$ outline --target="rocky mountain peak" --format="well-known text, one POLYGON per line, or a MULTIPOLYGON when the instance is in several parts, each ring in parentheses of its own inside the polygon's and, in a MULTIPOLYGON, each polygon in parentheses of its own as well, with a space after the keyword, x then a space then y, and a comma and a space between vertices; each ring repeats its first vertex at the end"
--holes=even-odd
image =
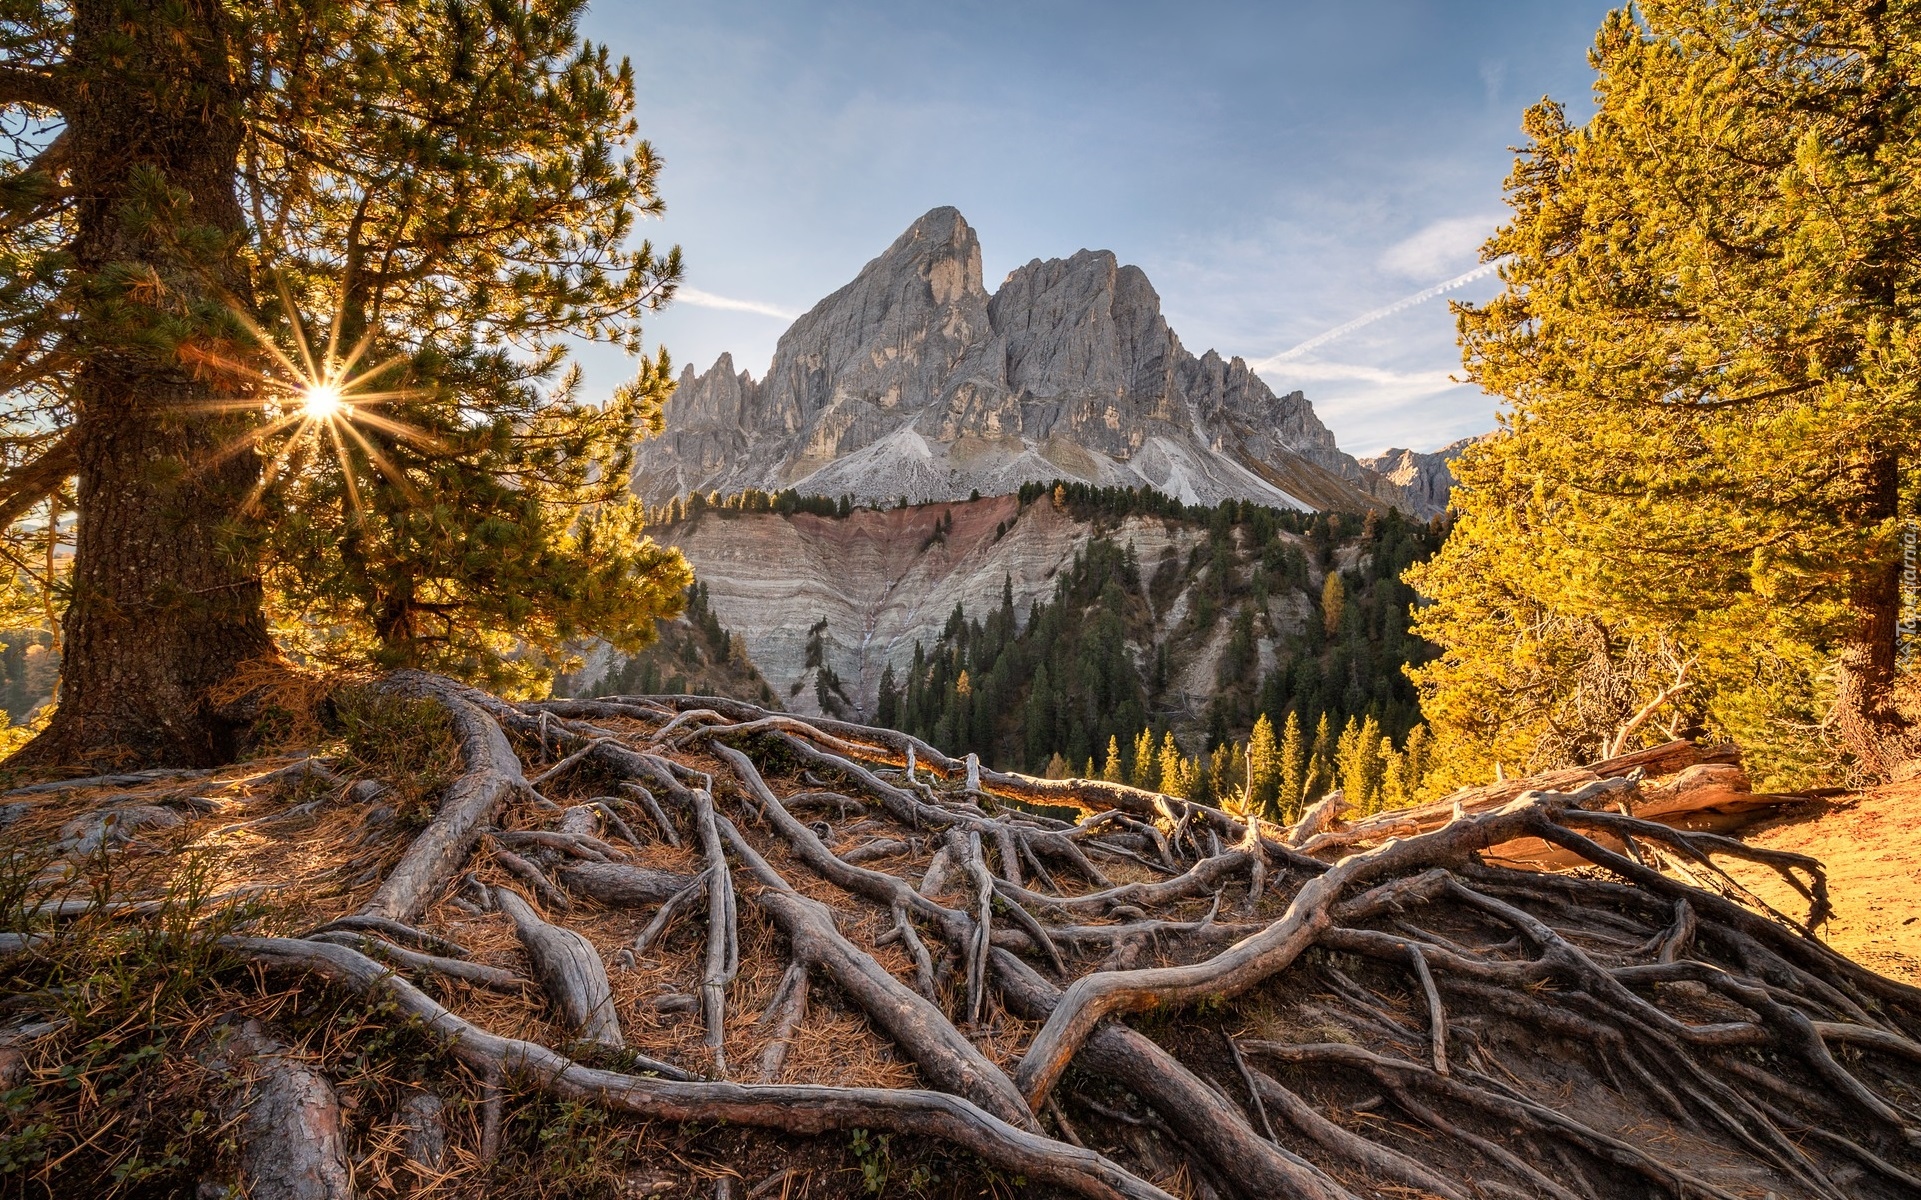
POLYGON ((1380 478, 1343 453, 1301 392, 1278 396, 1238 357, 1188 352, 1162 315, 1159 297, 1145 273, 1105 250, 1082 250, 1066 258, 1035 259, 1011 272, 992 296, 984 289, 978 236, 956 209, 941 206, 919 218, 850 281, 804 314, 781 336, 766 378, 757 383, 724 354, 708 372, 685 372, 666 412, 667 432, 639 447, 636 488, 652 504, 692 491, 788 488, 865 500, 948 499, 1013 492, 1022 482, 1070 478, 1103 485, 1151 486, 1193 503, 1240 497, 1283 507, 1360 509, 1381 503, 1371 493, 1380 478))
POLYGON ((1431 515, 1445 510, 1453 484, 1451 463, 1478 439, 1464 437, 1434 452, 1421 452, 1392 447, 1378 455, 1359 459, 1360 465, 1375 474, 1380 481, 1369 490, 1383 500, 1406 512, 1431 515))

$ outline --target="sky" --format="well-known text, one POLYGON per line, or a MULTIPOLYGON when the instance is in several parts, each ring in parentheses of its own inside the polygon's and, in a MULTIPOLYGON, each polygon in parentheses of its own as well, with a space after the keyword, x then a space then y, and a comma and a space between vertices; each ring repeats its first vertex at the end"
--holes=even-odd
MULTIPOLYGON (((1449 299, 1485 299, 1500 286, 1480 265, 1477 248, 1504 216, 1502 190, 1525 107, 1548 94, 1585 116, 1592 78, 1585 51, 1610 4, 1585 0, 1277 0, 1264 3, 1041 0, 699 0, 598 0, 582 32, 635 62, 640 133, 666 162, 659 181, 667 214, 639 231, 658 246, 681 245, 687 265, 680 297, 647 325, 648 341, 704 371, 723 350, 760 378, 788 321, 845 283, 927 209, 953 204, 979 232, 989 290, 1023 262, 1103 248, 1146 271, 1185 347, 1247 358, 1278 393, 1302 389, 1347 452, 1366 456, 1391 446, 1427 450, 1493 428, 1498 401, 1462 384, 1449 299)), ((616 352, 592 347, 582 354, 590 388, 611 386, 627 368, 616 352)))

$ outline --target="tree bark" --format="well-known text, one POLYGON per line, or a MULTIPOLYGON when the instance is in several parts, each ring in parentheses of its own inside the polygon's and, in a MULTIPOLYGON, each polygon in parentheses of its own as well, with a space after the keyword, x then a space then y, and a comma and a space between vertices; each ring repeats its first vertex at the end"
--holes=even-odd
POLYGON ((262 590, 239 511, 261 476, 257 455, 238 446, 259 415, 231 404, 252 394, 246 379, 204 367, 230 305, 250 306, 250 285, 238 256, 247 228, 234 188, 245 85, 235 74, 225 7, 213 0, 78 0, 73 7, 72 86, 66 106, 77 224, 74 252, 81 280, 75 333, 83 359, 73 394, 79 517, 57 715, 14 761, 39 766, 94 763, 212 765, 235 755, 237 729, 208 695, 243 663, 273 653, 262 613, 262 590))
MULTIPOLYGON (((1914 561, 1912 548, 1903 543, 1894 554, 1872 557, 1859 564, 1850 595, 1855 623, 1838 650, 1836 662, 1835 726, 1842 742, 1872 770, 1890 777, 1909 777, 1921 771, 1921 733, 1894 708, 1893 695, 1901 649, 1897 639, 1905 634, 1918 642, 1908 652, 1921 652, 1921 631, 1903 630, 1900 623, 1902 576, 1914 561)), ((1892 450, 1882 450, 1863 467, 1864 482, 1856 521, 1862 529, 1898 517, 1900 464, 1892 450)))

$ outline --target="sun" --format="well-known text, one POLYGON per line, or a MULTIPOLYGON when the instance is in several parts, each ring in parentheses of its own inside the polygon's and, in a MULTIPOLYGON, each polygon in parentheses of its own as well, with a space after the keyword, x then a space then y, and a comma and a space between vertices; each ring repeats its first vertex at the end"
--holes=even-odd
POLYGON ((319 422, 331 421, 345 411, 347 405, 339 387, 328 383, 316 383, 304 388, 301 394, 301 414, 310 420, 319 422))
POLYGON ((343 353, 336 337, 344 318, 337 310, 323 348, 310 343, 293 299, 283 281, 275 281, 293 345, 291 354, 247 312, 236 307, 232 313, 271 362, 263 367, 228 363, 251 384, 246 394, 207 402, 201 407, 221 411, 257 411, 266 419, 212 453, 208 465, 257 448, 264 452, 263 470, 241 509, 251 511, 275 478, 306 469, 313 451, 329 446, 340 467, 347 497, 356 514, 363 509, 355 462, 364 462, 416 504, 421 498, 405 471, 389 456, 394 444, 403 443, 434 454, 446 449, 433 435, 382 411, 393 403, 434 395, 432 388, 380 383, 405 368, 405 356, 399 355, 365 366, 362 361, 375 340, 371 331, 343 353), (389 441, 387 451, 377 443, 389 441))

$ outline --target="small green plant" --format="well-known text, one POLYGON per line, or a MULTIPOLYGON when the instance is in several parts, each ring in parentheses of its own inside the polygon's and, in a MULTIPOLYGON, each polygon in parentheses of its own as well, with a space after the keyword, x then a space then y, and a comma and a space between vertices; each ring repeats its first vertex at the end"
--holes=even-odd
POLYGON ((556 1101, 542 1096, 527 1096, 514 1108, 507 1124, 504 1154, 495 1171, 497 1180, 513 1182, 500 1195, 534 1194, 543 1197, 595 1197, 616 1194, 630 1157, 633 1136, 616 1125, 605 1111, 584 1103, 556 1101))
POLYGON ((235 967, 219 940, 259 910, 215 900, 215 864, 205 855, 189 855, 174 870, 170 894, 153 917, 129 923, 103 908, 116 889, 104 859, 88 866, 93 909, 52 926, 34 915, 37 889, 22 883, 18 856, 0 862, 0 926, 40 935, 31 952, 13 956, 0 966, 0 992, 46 1033, 13 1068, 15 1086, 0 1093, 0 1178, 12 1192, 58 1195, 166 1195, 188 1190, 220 1153, 219 1100, 206 1072, 183 1068, 193 1051, 181 1042, 182 1031, 195 1028, 235 967))
POLYGON ((878 1195, 884 1190, 891 1171, 891 1152, 889 1146, 891 1134, 871 1134, 868 1130, 858 1128, 852 1131, 851 1149, 861 1170, 863 1186, 867 1194, 878 1195))
POLYGON ((344 744, 344 767, 357 777, 377 778, 388 784, 389 802, 402 825, 418 827, 430 820, 440 797, 461 769, 459 746, 445 711, 434 701, 396 696, 365 687, 344 688, 335 696, 335 716, 344 744))

